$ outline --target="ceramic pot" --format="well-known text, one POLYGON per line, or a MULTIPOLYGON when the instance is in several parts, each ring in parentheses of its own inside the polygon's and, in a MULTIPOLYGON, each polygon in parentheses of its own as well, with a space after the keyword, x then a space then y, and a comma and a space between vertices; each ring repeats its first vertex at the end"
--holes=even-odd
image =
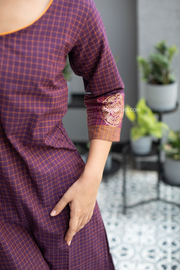
POLYGON ((161 111, 171 110, 175 108, 176 106, 178 95, 178 84, 179 83, 175 82, 174 83, 166 85, 159 85, 147 84, 146 87, 146 98, 147 104, 150 108, 154 110, 161 111))
POLYGON ((150 153, 152 145, 152 137, 150 136, 146 136, 139 138, 140 139, 133 141, 135 140, 131 140, 131 148, 134 154, 145 155, 149 153, 150 153))
POLYGON ((180 185, 180 160, 175 160, 168 157, 166 157, 164 165, 164 169, 165 177, 169 184, 176 185, 180 185))

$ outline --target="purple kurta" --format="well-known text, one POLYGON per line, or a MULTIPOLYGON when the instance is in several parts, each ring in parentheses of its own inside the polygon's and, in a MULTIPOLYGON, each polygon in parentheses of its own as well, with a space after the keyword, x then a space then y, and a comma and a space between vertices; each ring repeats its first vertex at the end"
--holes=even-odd
POLYGON ((90 139, 100 139, 112 141, 118 141, 122 122, 124 99, 123 84, 109 48, 103 24, 92 0, 52 0, 42 16, 31 24, 21 29, 0 35, 0 270, 45 270, 49 269, 58 270, 110 270, 114 269, 110 254, 103 224, 97 203, 91 221, 74 236, 72 243, 70 247, 66 244, 64 237, 68 227, 69 217, 69 205, 64 209, 61 214, 56 217, 50 217, 50 212, 66 191, 80 176, 84 168, 84 163, 63 127, 62 119, 67 110, 67 100, 68 92, 67 85, 62 72, 65 66, 67 53, 69 54, 70 62, 75 73, 83 77, 86 91, 85 101, 90 139))

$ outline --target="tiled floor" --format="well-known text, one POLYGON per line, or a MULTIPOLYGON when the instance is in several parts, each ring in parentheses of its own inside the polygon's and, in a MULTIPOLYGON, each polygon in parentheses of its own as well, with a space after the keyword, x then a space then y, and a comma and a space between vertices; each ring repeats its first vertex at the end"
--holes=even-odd
MULTIPOLYGON (((125 217, 122 213, 122 198, 121 194, 122 190, 122 170, 120 169, 117 173, 102 182, 100 188, 98 196, 98 200, 102 215, 106 228, 112 254, 116 270, 180 270, 180 208, 159 201, 128 209, 125 217)), ((157 176, 156 172, 145 172, 129 169, 127 173, 127 200, 129 205, 144 199, 155 198, 156 196, 156 186, 157 176)), ((163 182, 160 186, 161 193, 161 197, 180 203, 180 188, 166 186, 163 182)))

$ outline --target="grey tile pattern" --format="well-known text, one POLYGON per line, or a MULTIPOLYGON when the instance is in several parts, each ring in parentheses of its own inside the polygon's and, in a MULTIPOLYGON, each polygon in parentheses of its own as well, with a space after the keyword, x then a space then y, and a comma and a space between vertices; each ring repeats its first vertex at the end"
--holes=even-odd
MULTIPOLYGON (((107 232, 111 251, 116 269, 117 270, 180 270, 180 208, 160 201, 154 202, 128 209, 125 217, 122 213, 122 185, 123 173, 121 168, 117 173, 103 180, 100 186, 98 197, 98 201, 107 232)), ((127 174, 127 200, 129 205, 136 203, 142 200, 146 200, 156 197, 157 172, 140 171, 128 169, 127 174)), ((175 187, 171 187, 161 183, 160 188, 161 197, 179 203, 180 201, 180 188, 175 187)))

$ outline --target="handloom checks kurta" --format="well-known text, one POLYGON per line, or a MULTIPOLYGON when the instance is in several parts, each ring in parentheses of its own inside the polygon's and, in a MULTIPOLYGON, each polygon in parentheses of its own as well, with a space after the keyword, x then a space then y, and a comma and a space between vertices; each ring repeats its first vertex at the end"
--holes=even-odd
POLYGON ((69 53, 70 62, 75 73, 83 77, 86 91, 85 101, 90 139, 100 139, 112 141, 118 141, 122 122, 124 100, 123 83, 119 75, 107 42, 105 31, 100 17, 92 0, 52 0, 43 15, 30 25, 19 30, 0 35, 0 269, 5 270, 68 270, 110 270, 114 269, 108 247, 105 231, 97 204, 92 218, 88 224, 79 232, 75 236, 70 247, 66 243, 64 239, 69 220, 69 209, 68 205, 58 217, 50 217, 51 210, 67 190, 80 176, 84 168, 83 162, 63 127, 62 119, 67 110, 67 98, 68 94, 67 85, 62 73, 66 62, 66 57, 69 53))

